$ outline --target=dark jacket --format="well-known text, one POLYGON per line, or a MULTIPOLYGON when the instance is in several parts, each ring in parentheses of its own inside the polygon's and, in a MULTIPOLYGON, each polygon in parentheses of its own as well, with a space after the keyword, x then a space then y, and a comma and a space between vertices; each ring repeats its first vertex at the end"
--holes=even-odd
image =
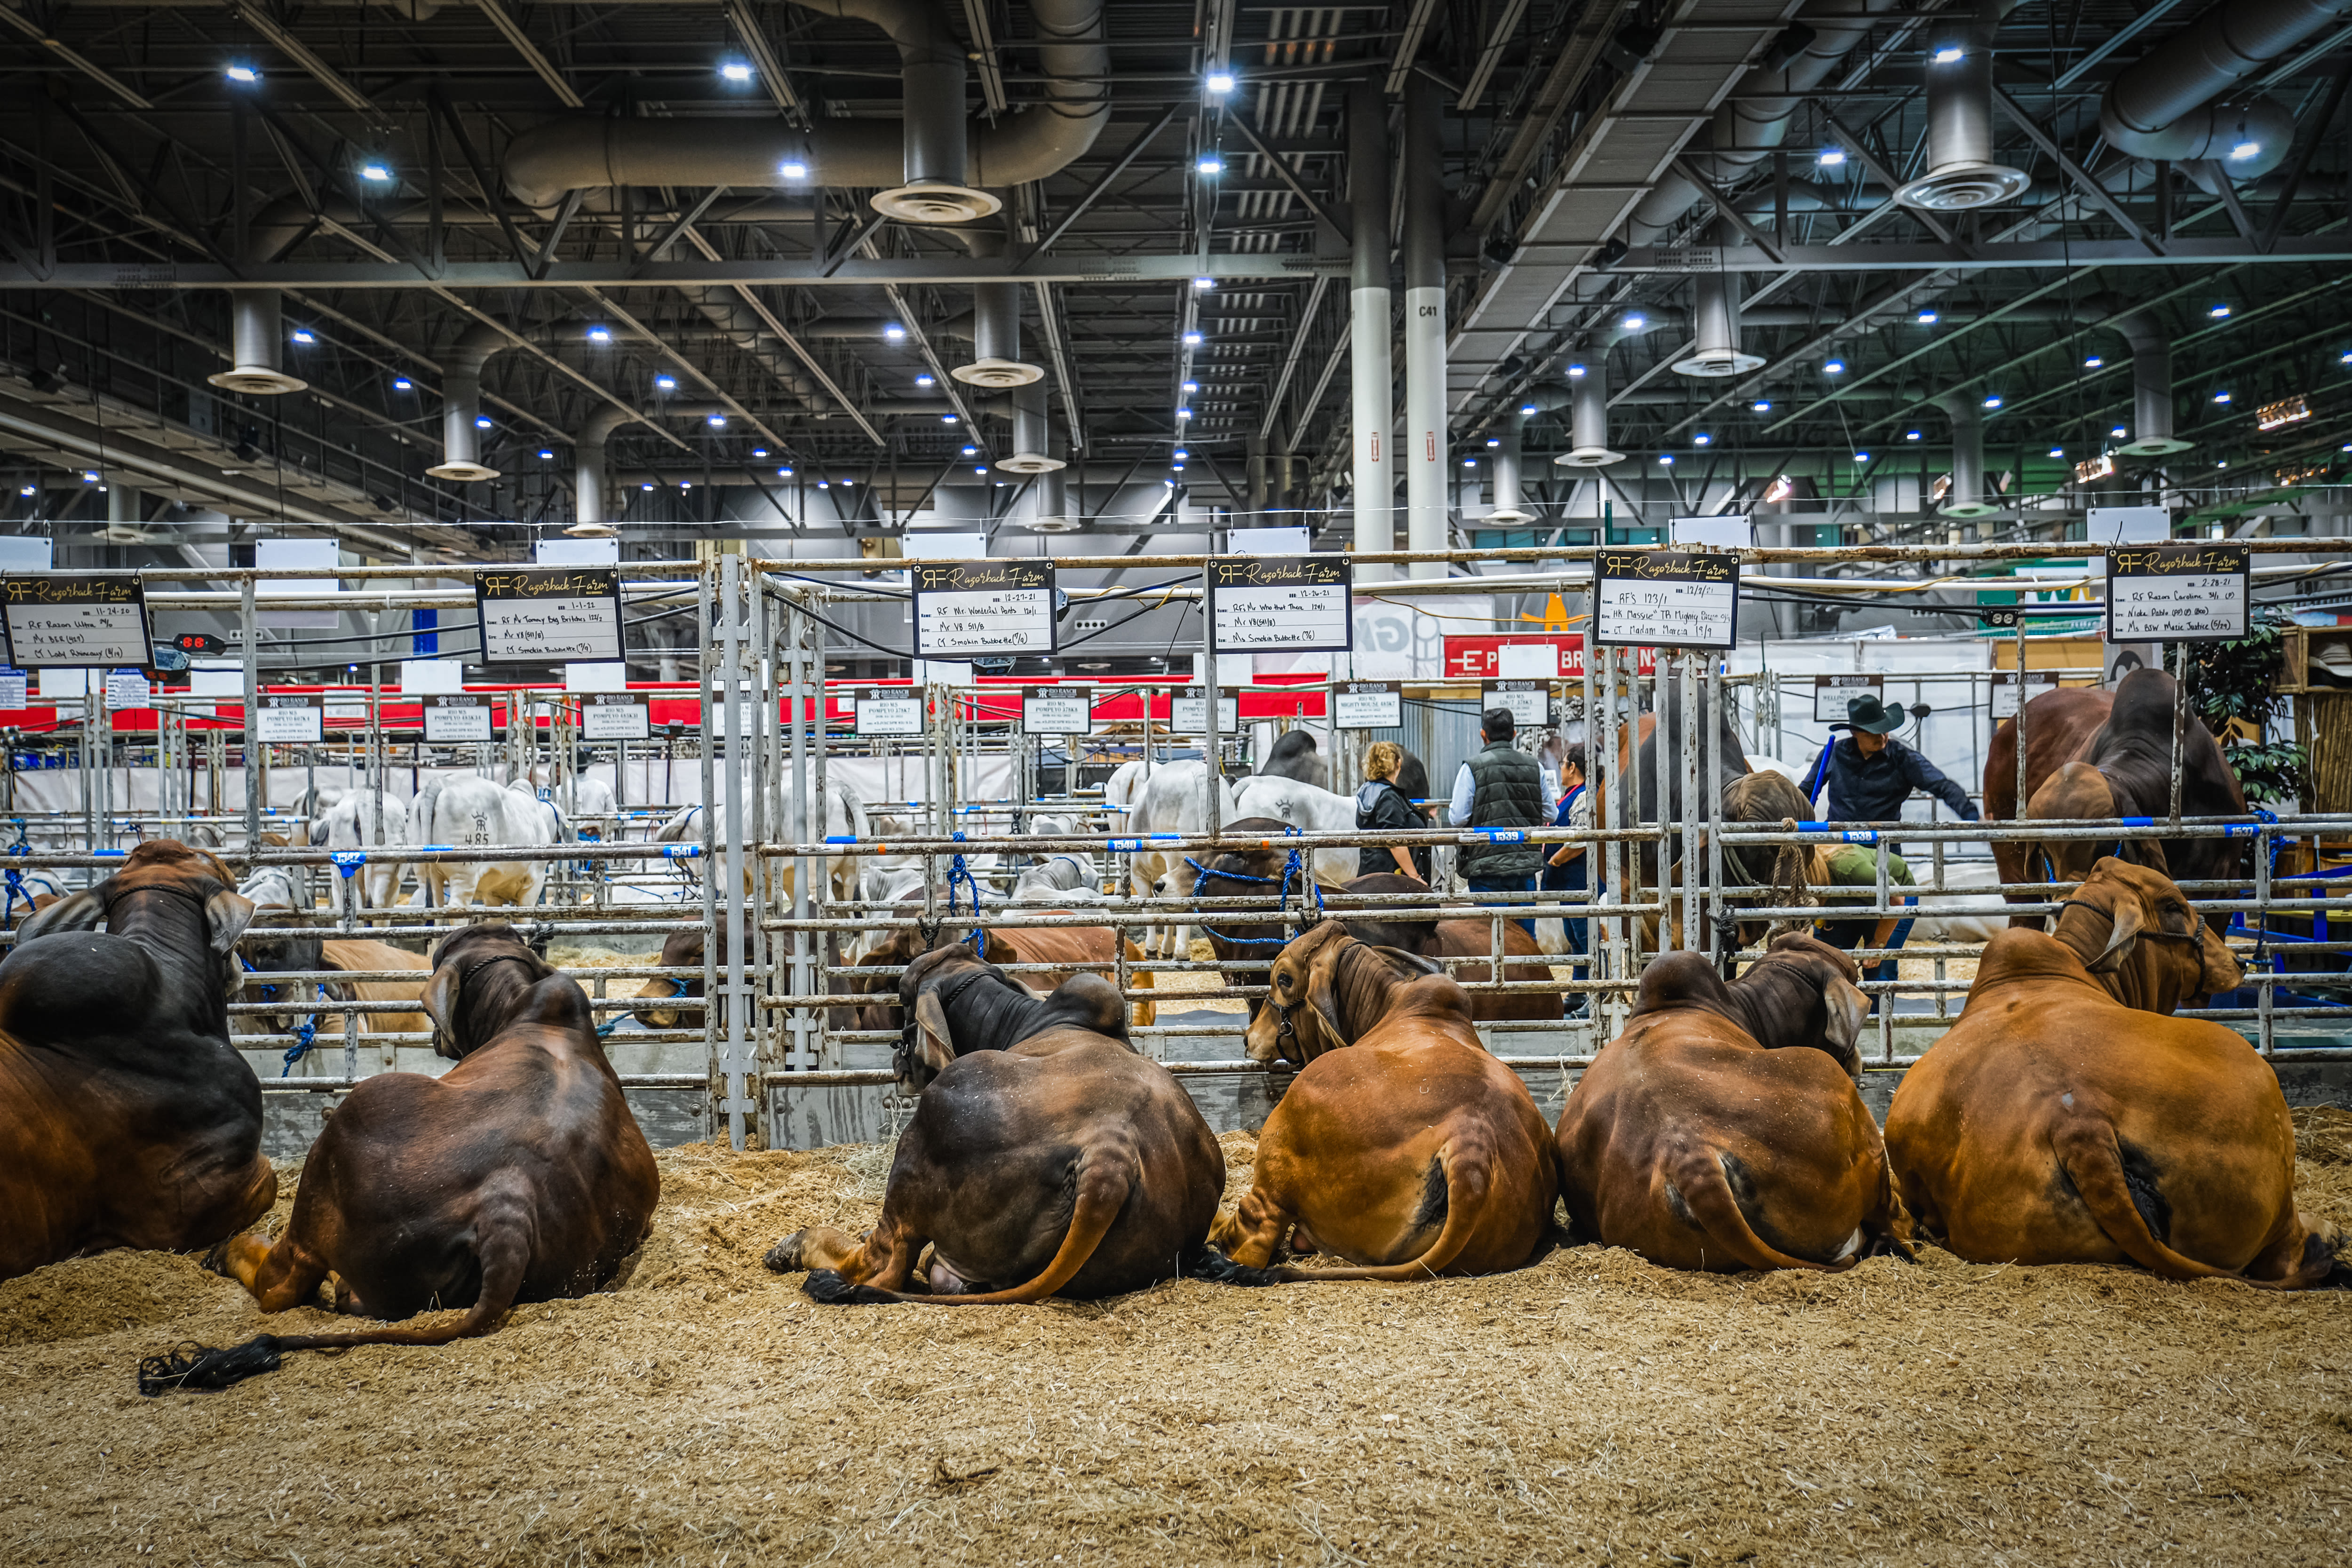
MULTIPOLYGON (((1391 780, 1376 780, 1364 783, 1356 798, 1356 826, 1360 829, 1384 831, 1427 829, 1430 826, 1398 786, 1391 780)), ((1365 847, 1360 850, 1359 877, 1396 872, 1398 868, 1390 848, 1365 847)), ((1417 846, 1407 851, 1420 878, 1426 882, 1430 876, 1429 848, 1417 846)))
POLYGON ((1975 821, 1980 816, 1960 784, 1951 780, 1923 755, 1892 738, 1875 756, 1864 758, 1849 733, 1825 746, 1802 784, 1808 799, 1818 799, 1826 785, 1827 811, 1823 820, 1844 822, 1888 822, 1900 820, 1903 805, 1916 788, 1939 798, 1961 820, 1975 821))
MULTIPOLYGON (((1475 785, 1468 828, 1534 828, 1546 823, 1541 772, 1534 758, 1506 742, 1493 744, 1465 760, 1475 785)), ((1542 858, 1541 848, 1530 843, 1466 843, 1458 852, 1458 870, 1466 879, 1526 878, 1530 887, 1542 858)))

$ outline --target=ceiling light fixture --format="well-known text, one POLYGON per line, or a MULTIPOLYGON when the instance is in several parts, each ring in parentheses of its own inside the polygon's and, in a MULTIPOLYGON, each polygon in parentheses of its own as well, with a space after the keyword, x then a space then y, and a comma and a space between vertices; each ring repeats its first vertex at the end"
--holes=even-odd
POLYGON ((2102 367, 2104 362, 2102 356, 2087 356, 2084 362, 2085 368, 2096 369, 2102 367))
POLYGON ((2213 319, 2225 319, 2231 315, 2231 307, 2225 303, 2213 305, 2209 310, 2209 316, 2213 319))
POLYGON ((1932 310, 1922 310, 1916 313, 1916 320, 1919 324, 1931 325, 1936 323, 1939 319, 1938 312, 1932 310))
POLYGON ((1222 174, 1223 167, 1221 158, 1213 153, 1201 156, 1196 165, 1197 172, 1201 174, 1213 176, 1222 174))
POLYGON ((256 68, 241 63, 232 63, 225 68, 225 75, 228 80, 242 85, 250 85, 259 82, 260 73, 256 68))
POLYGON ((1824 363, 1822 369, 1824 374, 1836 375, 1843 374, 1846 368, 1843 361, 1832 359, 1824 363))
POLYGON ((310 345, 315 342, 314 336, 309 330, 297 327, 290 334, 290 341, 298 344, 310 345))
POLYGON ((1204 85, 1208 92, 1213 96, 1222 96, 1231 93, 1236 86, 1236 79, 1233 72, 1222 70, 1209 73, 1205 79, 1204 85))
POLYGON ((1965 59, 1967 51, 1962 46, 1956 44, 1946 44, 1937 48, 1930 57, 1934 62, 1939 64, 1950 64, 1965 59))
POLYGON ((677 385, 674 377, 667 374, 661 374, 655 377, 654 384, 656 390, 663 392, 674 391, 677 385))
POLYGON ((1712 437, 1708 433, 1696 433, 1693 437, 1693 443, 1696 446, 1706 446, 1711 444, 1712 437))
POLYGON ((1769 400, 1759 399, 1751 405, 1752 411, 1760 414, 1769 412, 1772 405, 1769 400))
POLYGON ((413 390, 413 383, 408 377, 396 377, 392 384, 394 390, 404 392, 413 390))
POLYGON ((485 429, 492 427, 492 420, 488 416, 478 416, 475 420, 476 427, 485 429))
POLYGON ((1846 154, 1843 149, 1834 145, 1822 148, 1817 157, 1818 165, 1824 167, 1841 167, 1846 161, 1846 154))
POLYGON ((735 84, 747 84, 753 79, 753 72, 750 64, 738 60, 726 60, 719 65, 719 73, 726 81, 735 84))
POLYGON ((2262 144, 2256 141, 2248 140, 2236 144, 2230 150, 2229 158, 2232 161, 2244 162, 2259 156, 2263 150, 2262 144))
POLYGON ((394 177, 393 170, 382 162, 371 162, 362 166, 360 173, 362 178, 372 183, 391 183, 394 177))
POLYGON ((1196 331, 1188 331, 1181 335, 1181 342, 1187 346, 1199 346, 1203 341, 1202 334, 1196 331))
POLYGON ((714 428, 724 427, 728 423, 728 416, 723 414, 715 413, 709 416, 707 421, 708 425, 714 428))
POLYGON ((613 339, 609 327, 602 324, 593 324, 587 328, 585 334, 587 340, 592 342, 602 344, 609 343, 613 339))
POLYGON ((798 160, 785 160, 779 164, 779 172, 782 177, 788 180, 801 180, 808 177, 808 166, 804 162, 798 160))
POLYGON ((1996 395, 1986 396, 1982 401, 1982 405, 1988 409, 1996 409, 2001 406, 2002 403, 2001 397, 1996 395))

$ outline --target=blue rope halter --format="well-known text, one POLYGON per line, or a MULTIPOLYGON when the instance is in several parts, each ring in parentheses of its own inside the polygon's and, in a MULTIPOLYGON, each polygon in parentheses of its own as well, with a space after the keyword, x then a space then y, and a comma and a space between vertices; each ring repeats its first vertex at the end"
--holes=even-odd
MULTIPOLYGON (((1282 876, 1275 879, 1220 869, 1203 865, 1189 854, 1183 859, 1196 871, 1196 891, 1200 878, 1213 878, 1277 887, 1286 917, 1288 899, 1294 882, 1302 883, 1317 917, 1321 917, 1324 908, 1320 885, 1313 880, 1300 849, 1288 848, 1282 876)), ((1200 928, 1216 939, 1238 945, 1286 945, 1291 937, 1246 938, 1231 936, 1202 922, 1200 928)), ((1295 837, 1296 828, 1285 830, 1295 837)))
MULTIPOLYGON (((0 902, 0 931, 13 930, 14 919, 13 912, 16 903, 20 900, 25 903, 28 915, 34 911, 33 896, 24 889, 21 870, 13 865, 5 870, 5 902, 0 902)), ((21 836, 6 849, 10 857, 21 857, 29 853, 29 843, 21 836)))
MULTIPOLYGON (((948 878, 948 899, 947 914, 952 916, 958 912, 957 891, 960 882, 970 889, 971 911, 975 916, 982 910, 981 892, 975 877, 970 868, 964 854, 959 852, 952 855, 948 878)), ((987 935, 984 928, 975 924, 968 935, 976 955, 985 962, 987 935)), ((962 842, 967 839, 964 830, 956 830, 951 833, 952 841, 962 842)))
MULTIPOLYGON (((289 1030, 297 1043, 282 1054, 281 1078, 289 1077, 292 1067, 305 1058, 314 1047, 319 1016, 314 1013, 289 1030)), ((276 984, 256 987, 265 1000, 274 1001, 278 988, 276 984)), ((257 969, 240 952, 238 961, 247 973, 268 973, 257 969)), ((315 984, 318 999, 322 1002, 331 999, 326 985, 321 982, 315 984)))

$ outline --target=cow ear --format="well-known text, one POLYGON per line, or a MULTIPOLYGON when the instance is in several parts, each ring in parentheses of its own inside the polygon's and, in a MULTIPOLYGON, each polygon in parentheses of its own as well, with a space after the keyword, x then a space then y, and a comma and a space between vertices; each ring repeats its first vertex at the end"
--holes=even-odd
POLYGON ((1858 1042, 1870 1011, 1868 995, 1841 976, 1834 976, 1824 989, 1823 996, 1827 1016, 1824 1036, 1836 1049, 1832 1052, 1850 1073, 1859 1069, 1858 1042))
POLYGON ((444 963, 436 966, 421 997, 421 1005, 436 1026, 436 1049, 439 1054, 454 1055, 456 1037, 453 1014, 462 973, 457 965, 444 963))
POLYGON ((28 916, 18 929, 16 938, 18 945, 33 938, 63 931, 94 930, 106 917, 105 889, 108 884, 102 883, 98 887, 79 891, 28 916))
POLYGON ((1336 1047, 1341 1047, 1353 1043, 1341 1024, 1336 993, 1336 976, 1342 954, 1356 951, 1358 945, 1351 941, 1328 942, 1310 965, 1307 983, 1307 999, 1336 1047))
POLYGON ((934 1073, 942 1071, 955 1060, 955 1052, 949 1026, 936 992, 927 990, 919 994, 913 1006, 922 1058, 934 1073))
POLYGON ((2117 899, 2107 910, 2111 922, 2111 934, 2104 950, 2084 966, 2087 972, 2095 974, 2113 973, 2127 961, 2136 949, 2137 942, 2146 921, 2141 900, 2134 896, 2117 899))
POLYGON ((209 945, 215 954, 227 954, 253 922, 258 908, 256 902, 235 891, 224 889, 207 900, 205 909, 209 945))
POLYGON ((2200 920, 2199 925, 2201 935, 2202 974, 2200 983, 2208 995, 2237 989, 2245 978, 2245 970, 2223 940, 2200 920))

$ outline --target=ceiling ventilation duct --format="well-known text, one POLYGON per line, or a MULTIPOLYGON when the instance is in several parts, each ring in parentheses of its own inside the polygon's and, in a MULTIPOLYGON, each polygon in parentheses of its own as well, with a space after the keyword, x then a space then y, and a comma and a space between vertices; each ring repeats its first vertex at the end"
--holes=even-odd
POLYGON ((2170 341, 2160 322, 2148 311, 2137 310, 2115 318, 2109 323, 2127 340, 2133 352, 2134 408, 2133 438, 2116 448, 2121 454, 2142 457, 2158 457, 2187 450, 2192 444, 2175 437, 2170 341))
POLYGON ((1557 466, 1597 468, 1624 461, 1624 454, 1609 448, 1609 434, 1606 354, 1596 355, 1591 363, 1583 367, 1580 377, 1572 366, 1571 415, 1571 450, 1554 458, 1557 466))
POLYGON ((1081 527, 1081 521, 1071 513, 1067 501, 1066 475, 1058 460, 1053 468, 1037 473, 1032 490, 1033 510, 1022 524, 1030 531, 1040 533, 1065 533, 1076 531, 1081 527))
POLYGON ((1045 387, 1034 384, 1016 389, 1013 395, 1013 452, 994 464, 999 470, 1023 474, 1045 474, 1065 468, 1065 459, 1050 455, 1047 410, 1045 387))
POLYGON ((2186 162, 2212 159, 2234 180, 2254 177, 2277 166, 2288 152, 2294 126, 2286 110, 2264 100, 2226 106, 2215 100, 2322 31, 2352 16, 2352 0, 2237 0, 2212 9, 2117 75, 2102 98, 2099 128, 2116 149, 2134 157, 2186 162))
POLYGON ((284 340, 280 296, 276 290, 239 290, 232 293, 231 369, 208 376, 209 384, 229 391, 257 395, 277 395, 304 390, 308 383, 281 370, 284 340))
POLYGON ((1497 446, 1492 453, 1493 505, 1485 521, 1496 522, 1513 522, 1531 521, 1535 515, 1523 501, 1521 475, 1524 429, 1528 416, 1524 411, 1516 411, 1505 421, 1497 446))
MULTIPOLYGON (((1672 365, 1674 372, 1691 377, 1719 378, 1744 374, 1764 365, 1763 357, 1741 352, 1737 275, 1716 272, 1699 275, 1696 279, 1692 325, 1694 342, 1688 355, 1672 365)), ((1726 226, 1717 229, 1717 244, 1729 244, 1736 239, 1726 226)))
POLYGON ((617 531, 606 517, 606 447, 610 436, 623 425, 636 417, 627 410, 607 406, 592 414, 574 436, 574 523, 564 531, 577 537, 611 537, 617 531))
POLYGON ((499 478, 499 471, 479 462, 480 381, 488 358, 512 345, 507 332, 487 322, 478 322, 467 328, 441 361, 445 452, 442 462, 425 470, 431 477, 460 482, 484 481, 499 478))
POLYGON ((1952 462, 1949 490, 1939 510, 1944 516, 1958 519, 1977 518, 1993 514, 2000 509, 1985 501, 1983 437, 1980 405, 1977 398, 1967 393, 1952 392, 1937 398, 1937 405, 1947 413, 1951 426, 1952 462))
POLYGON ((1904 206, 1935 212, 1968 211, 2015 200, 2032 183, 2026 173, 1994 162, 1991 122, 1994 54, 1991 44, 2004 5, 1990 0, 1972 15, 1951 19, 1930 33, 1927 80, 1929 172, 1895 191, 1894 200, 1904 206))
POLYGON ((972 126, 964 118, 965 50, 924 0, 792 0, 824 16, 866 20, 889 34, 900 49, 905 122, 828 118, 803 131, 777 119, 623 118, 593 111, 556 116, 521 133, 509 144, 501 167, 509 187, 526 205, 551 208, 572 189, 617 185, 729 186, 750 192, 780 184, 883 188, 872 205, 884 214, 923 224, 961 223, 1000 209, 990 190, 1042 180, 1088 152, 1109 118, 1110 55, 1104 36, 1104 0, 1029 0, 1045 101, 992 125, 972 126))
MULTIPOLYGON (((950 374, 958 381, 992 390, 1011 390, 1034 384, 1044 377, 1044 367, 1021 360, 1021 285, 1013 282, 989 282, 974 285, 973 357, 971 363, 951 368, 950 374)), ((974 255, 1002 255, 1003 239, 991 236, 992 246, 974 246, 974 255)))

